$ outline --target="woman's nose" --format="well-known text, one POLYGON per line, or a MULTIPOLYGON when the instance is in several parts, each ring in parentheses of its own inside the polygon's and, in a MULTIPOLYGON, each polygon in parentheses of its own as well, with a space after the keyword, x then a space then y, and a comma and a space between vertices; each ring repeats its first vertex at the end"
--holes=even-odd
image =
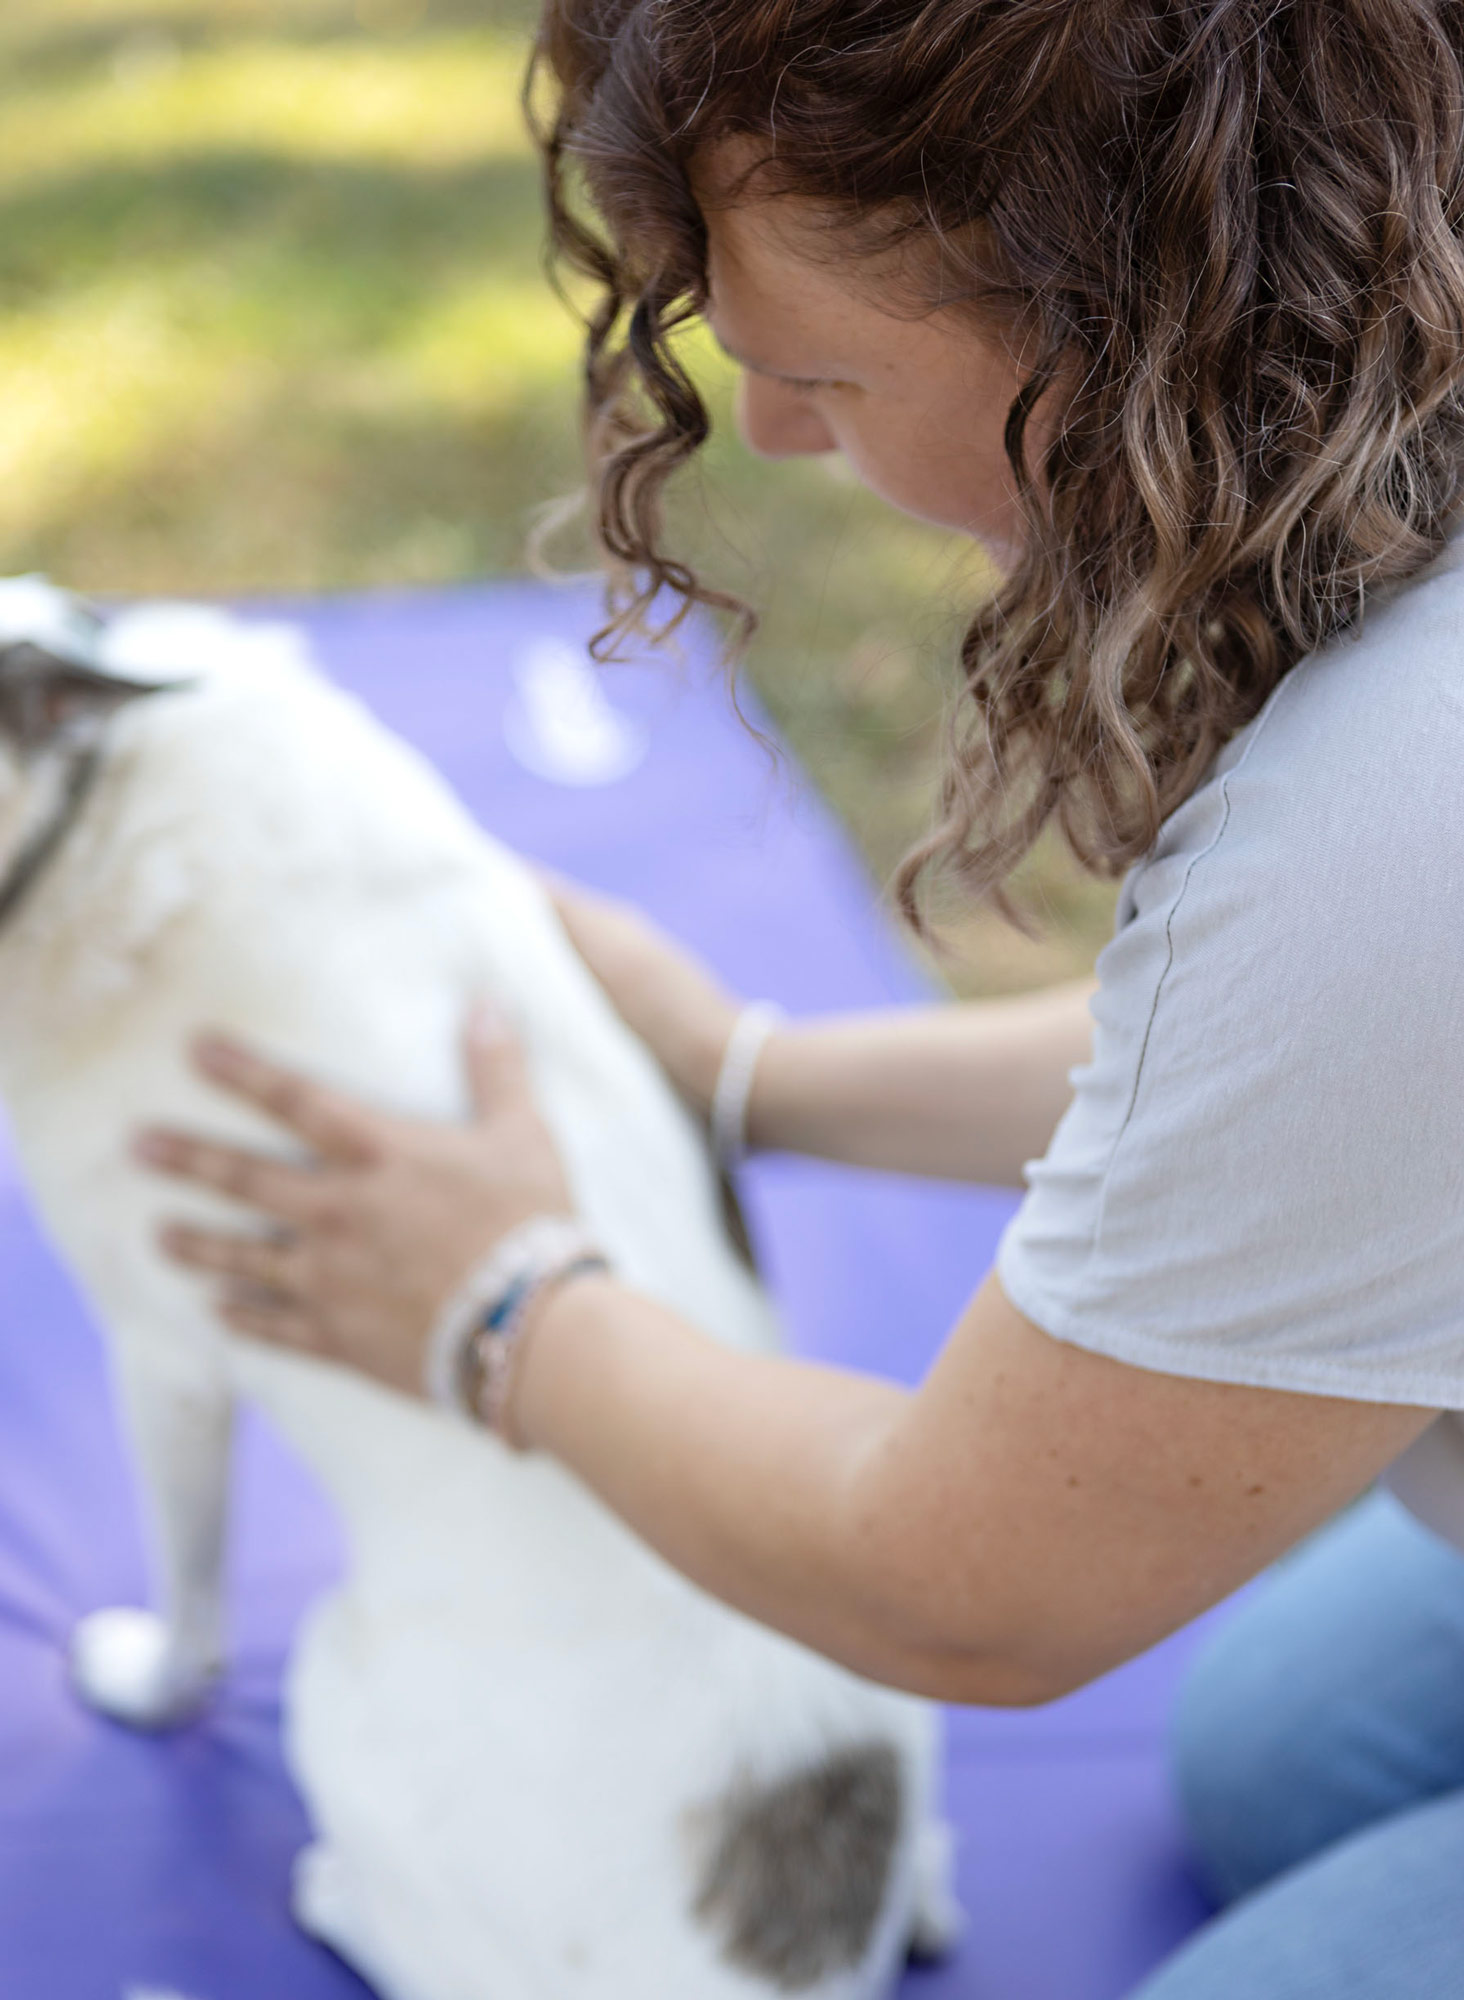
POLYGON ((834 452, 838 447, 830 430, 806 394, 774 378, 743 373, 737 397, 737 421, 740 434, 750 450, 764 458, 774 459, 798 455, 814 455, 834 452))

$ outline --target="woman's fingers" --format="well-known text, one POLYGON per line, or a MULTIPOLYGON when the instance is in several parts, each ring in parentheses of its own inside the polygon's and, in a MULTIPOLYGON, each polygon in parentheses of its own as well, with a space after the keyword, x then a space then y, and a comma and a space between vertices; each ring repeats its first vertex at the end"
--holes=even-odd
POLYGON ((478 1002, 469 1013, 465 1038, 465 1059, 471 1100, 480 1117, 501 1110, 517 1094, 528 1090, 528 1081, 522 1045, 490 1002, 478 1002))
POLYGON ((326 1326, 299 1291, 298 1248, 293 1242, 226 1235, 173 1224, 163 1230, 160 1240, 168 1256, 180 1266, 224 1279, 217 1301, 218 1315, 231 1330, 250 1339, 334 1359, 335 1351, 326 1326))
POLYGON ((226 1293, 218 1306, 220 1317, 231 1330, 249 1339, 328 1357, 330 1350, 319 1326, 306 1312, 285 1302, 277 1303, 242 1292, 226 1293))
POLYGON ((222 1234, 175 1223, 164 1228, 159 1239, 168 1256, 180 1266, 225 1279, 218 1301, 219 1315, 232 1330, 266 1342, 324 1354, 330 1351, 324 1330, 299 1292, 298 1247, 293 1241, 222 1234))
POLYGON ((170 1225, 161 1232, 160 1242, 171 1260, 188 1268, 220 1275, 284 1299, 297 1295, 299 1274, 299 1248, 290 1241, 211 1232, 184 1225, 170 1225))
POLYGON ((258 1107, 276 1122, 297 1134, 322 1156, 344 1162, 360 1163, 375 1156, 376 1128, 371 1113, 349 1099, 226 1038, 207 1034, 194 1044, 196 1067, 212 1082, 258 1107))
POLYGON ((139 1160, 167 1176, 204 1186, 248 1207, 288 1223, 307 1221, 320 1209, 320 1175, 316 1170, 169 1130, 157 1129, 141 1134, 134 1147, 139 1160))

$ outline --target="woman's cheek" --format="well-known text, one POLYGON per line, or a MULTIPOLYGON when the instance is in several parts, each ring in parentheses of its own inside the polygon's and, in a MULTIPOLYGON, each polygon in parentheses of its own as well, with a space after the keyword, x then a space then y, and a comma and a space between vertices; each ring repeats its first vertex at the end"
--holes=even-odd
POLYGON ((929 468, 896 439, 847 426, 836 428, 840 452, 861 486, 898 511, 920 519, 933 520, 931 506, 935 497, 929 468))
POLYGON ((986 544, 998 560, 1008 551, 1020 520, 1008 465, 1002 455, 994 463, 989 451, 977 447, 953 454, 948 444, 925 451, 911 447, 908 431, 904 436, 845 435, 839 439, 841 452, 861 485, 896 510, 926 523, 970 535, 986 544))

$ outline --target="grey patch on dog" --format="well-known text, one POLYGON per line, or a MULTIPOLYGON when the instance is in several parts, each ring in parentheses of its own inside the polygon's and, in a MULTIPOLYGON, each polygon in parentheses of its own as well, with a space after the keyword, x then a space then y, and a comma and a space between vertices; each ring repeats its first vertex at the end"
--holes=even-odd
POLYGON ((724 1960, 791 1993, 806 1989, 832 1974, 858 1966, 870 1946, 884 1902, 903 1806, 900 1767, 895 1748, 880 1741, 842 1748, 822 1763, 771 1784, 740 1786, 699 1819, 706 1858, 694 1906, 696 1917, 720 1934, 724 1960))

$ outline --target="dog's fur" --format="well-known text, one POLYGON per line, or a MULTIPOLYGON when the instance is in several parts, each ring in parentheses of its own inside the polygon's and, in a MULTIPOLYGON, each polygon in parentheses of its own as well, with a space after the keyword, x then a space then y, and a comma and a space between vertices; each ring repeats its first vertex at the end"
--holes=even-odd
POLYGON ((624 1029, 569 946, 532 874, 470 821, 428 767, 311 669, 293 632, 168 610, 126 614, 106 635, 97 682, 59 672, 49 728, 0 726, 0 872, 55 799, 94 714, 100 773, 75 823, 0 931, 0 1079, 34 1199, 108 1334, 155 1547, 162 1613, 99 1612, 78 1632, 74 1670, 90 1702, 144 1727, 187 1713, 216 1671, 231 1404, 255 1398, 312 1465, 345 1520, 349 1579, 311 1614, 288 1671, 287 1749, 318 1834, 297 1875, 298 1916, 393 2000, 713 2000, 777 1991, 853 1999, 886 1991, 912 1934, 940 1920, 920 1880, 929 1824, 933 1724, 925 1706, 876 1689, 712 1602, 665 1567, 551 1462, 515 1459, 464 1424, 329 1365, 228 1340, 193 1283, 168 1268, 151 1245, 163 1212, 222 1213, 129 1165, 130 1134, 159 1120, 278 1147, 281 1137, 189 1077, 184 1043, 201 1023, 223 1027, 361 1096, 422 1115, 464 1115, 457 1035, 472 995, 491 994, 524 1039, 535 1085, 587 1219, 630 1279, 733 1347, 767 1350, 777 1339, 765 1298, 726 1240, 705 1146, 644 1049, 624 1029))

